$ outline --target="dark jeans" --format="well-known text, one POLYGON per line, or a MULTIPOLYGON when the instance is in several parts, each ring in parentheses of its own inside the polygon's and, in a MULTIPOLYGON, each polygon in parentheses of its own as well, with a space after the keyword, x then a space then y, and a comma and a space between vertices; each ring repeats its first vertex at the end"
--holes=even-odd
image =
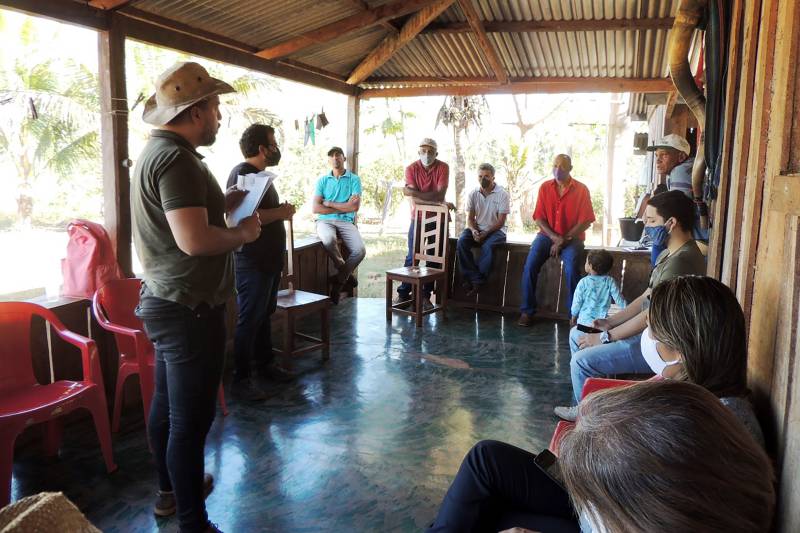
MULTIPOLYGON (((522 295, 521 312, 531 315, 535 313, 537 308, 536 289, 539 273, 543 265, 550 257, 550 250, 553 244, 552 240, 542 233, 538 233, 532 244, 526 261, 522 278, 522 295)), ((583 241, 573 238, 561 251, 559 259, 564 262, 564 273, 568 292, 566 306, 567 310, 571 309, 574 291, 580 281, 584 247, 583 241)))
POLYGON ((281 272, 265 272, 251 264, 249 260, 236 254, 236 280, 238 311, 238 316, 234 340, 235 364, 234 380, 237 381, 251 377, 251 361, 255 359, 258 371, 262 372, 275 360, 272 350, 270 317, 275 312, 277 295, 281 279, 281 272))
POLYGON ((444 499, 434 522, 428 529, 429 533, 459 532, 495 532, 514 527, 522 527, 543 533, 579 532, 579 525, 567 493, 534 464, 535 455, 519 448, 497 441, 486 440, 478 443, 469 451, 444 499))
POLYGON ((204 459, 205 440, 215 415, 216 397, 223 367, 225 340, 224 305, 212 308, 204 303, 193 310, 185 306, 151 296, 143 296, 136 313, 143 321, 146 333, 155 346, 155 389, 149 417, 148 434, 158 473, 160 491, 174 491, 181 532, 203 531, 208 524, 203 491, 204 459))
POLYGON ((494 248, 506 242, 506 234, 501 231, 496 231, 492 233, 481 243, 477 243, 474 239, 471 231, 468 227, 462 233, 457 243, 457 252, 460 269, 465 280, 476 285, 484 284, 489 274, 492 265, 494 248), (473 257, 472 248, 478 246, 481 250, 477 265, 473 257))
MULTIPOLYGON (((407 238, 407 245, 408 249, 404 264, 405 268, 413 265, 414 249, 414 234, 416 215, 415 213, 409 227, 407 238)), ((411 285, 404 282, 399 285, 397 292, 401 299, 408 299, 412 290, 411 285)), ((426 283, 423 287, 424 298, 429 299, 434 289, 434 283, 426 283)), ((442 268, 441 264, 426 261, 426 266, 432 268, 442 268)), ((426 232, 434 228, 434 223, 432 222, 425 225, 426 232)))

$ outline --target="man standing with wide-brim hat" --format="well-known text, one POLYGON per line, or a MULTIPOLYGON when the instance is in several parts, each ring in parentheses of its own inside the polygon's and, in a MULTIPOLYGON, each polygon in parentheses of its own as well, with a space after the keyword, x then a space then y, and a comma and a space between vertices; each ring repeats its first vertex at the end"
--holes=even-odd
POLYGON ((221 381, 225 342, 224 303, 233 293, 234 280, 232 250, 259 237, 260 223, 257 215, 246 218, 236 227, 226 228, 225 213, 240 202, 243 193, 232 190, 225 194, 195 148, 213 144, 220 124, 219 95, 235 91, 230 85, 213 77, 198 63, 188 62, 175 64, 158 78, 154 95, 146 103, 143 120, 156 126, 138 160, 132 183, 133 239, 145 274, 137 315, 143 320, 145 331, 155 347, 155 390, 149 415, 148 436, 158 471, 159 491, 153 512, 160 517, 178 513, 180 532, 219 531, 208 519, 204 500, 213 487, 213 478, 204 472, 204 443, 215 414, 216 393, 221 381))

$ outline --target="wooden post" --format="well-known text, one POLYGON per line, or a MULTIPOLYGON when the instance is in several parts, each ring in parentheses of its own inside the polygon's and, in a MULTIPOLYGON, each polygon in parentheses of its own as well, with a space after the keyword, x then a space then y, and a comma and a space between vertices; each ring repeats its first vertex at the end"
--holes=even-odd
POLYGON ((111 239, 119 265, 126 275, 132 276, 131 238, 130 185, 128 143, 128 111, 125 76, 125 36, 116 17, 113 17, 109 29, 98 33, 99 65, 99 76, 101 99, 101 135, 104 202, 104 222, 111 239))
POLYGON ((359 137, 360 121, 360 105, 361 101, 360 96, 348 96, 347 107, 347 137, 345 150, 349 168, 351 172, 358 174, 359 137))

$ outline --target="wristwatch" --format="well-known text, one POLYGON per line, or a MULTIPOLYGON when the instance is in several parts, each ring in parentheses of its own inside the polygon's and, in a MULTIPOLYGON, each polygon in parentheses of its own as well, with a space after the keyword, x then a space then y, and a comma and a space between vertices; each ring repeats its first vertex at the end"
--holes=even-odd
POLYGON ((607 331, 603 331, 600 335, 600 339, 602 344, 607 344, 611 342, 612 342, 611 335, 610 337, 610 332, 606 330, 607 331))

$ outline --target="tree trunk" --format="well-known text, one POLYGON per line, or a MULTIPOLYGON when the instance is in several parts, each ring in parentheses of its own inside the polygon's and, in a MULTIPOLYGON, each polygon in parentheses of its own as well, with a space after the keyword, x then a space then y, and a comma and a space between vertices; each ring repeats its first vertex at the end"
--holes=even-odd
POLYGON ((454 142, 456 159, 455 166, 456 205, 455 235, 460 235, 466 225, 466 218, 464 209, 465 169, 465 163, 462 145, 462 138, 463 130, 457 123, 453 125, 454 142))

